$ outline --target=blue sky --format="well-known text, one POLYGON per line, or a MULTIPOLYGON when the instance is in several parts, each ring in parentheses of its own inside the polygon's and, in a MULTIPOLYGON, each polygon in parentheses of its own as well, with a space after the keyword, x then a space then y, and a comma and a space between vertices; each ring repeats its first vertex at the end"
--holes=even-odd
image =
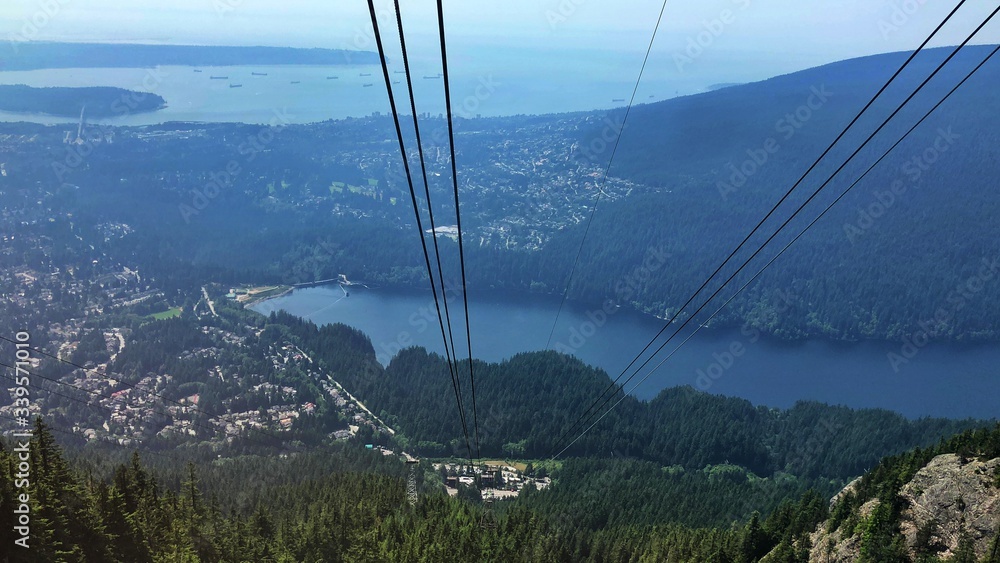
MULTIPOLYGON (((762 77, 861 55, 913 49, 953 7, 956 1, 906 0, 669 0, 655 47, 653 64, 677 64, 678 58, 696 53, 700 66, 751 66, 762 77)), ((22 39, 240 45, 270 45, 341 48, 374 48, 369 39, 366 1, 245 0, 5 0, 0 7, 0 36, 6 41, 22 39)), ((448 1, 445 7, 452 50, 493 45, 514 52, 580 50, 620 51, 641 57, 661 5, 658 0, 508 0, 502 2, 448 1)), ((430 0, 402 0, 403 13, 415 45, 434 36, 434 2, 430 0)), ((970 0, 934 45, 957 44, 993 7, 989 1, 970 0)), ((988 26, 976 43, 1000 43, 1000 21, 988 26)), ((391 1, 376 0, 376 6, 390 18, 391 1)))

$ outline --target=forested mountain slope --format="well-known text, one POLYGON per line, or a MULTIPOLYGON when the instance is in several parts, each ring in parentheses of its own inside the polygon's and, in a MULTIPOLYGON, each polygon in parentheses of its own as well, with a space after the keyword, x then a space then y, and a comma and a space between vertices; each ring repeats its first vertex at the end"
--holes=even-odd
MULTIPOLYGON (((995 337, 1000 291, 996 273, 1000 247, 994 227, 1000 203, 996 196, 1000 167, 1000 99, 995 94, 1000 66, 988 63, 784 255, 722 317, 732 322, 746 320, 762 329, 785 335, 821 334, 851 338, 874 337, 899 338, 923 331, 935 338, 995 337), (777 289, 792 295, 793 309, 775 316, 777 289)), ((591 299, 608 295, 660 314, 673 311, 786 193, 907 57, 905 52, 844 61, 763 81, 633 108, 610 174, 639 183, 631 198, 599 206, 571 286, 571 295, 591 299), (616 286, 652 249, 671 253, 669 261, 626 296, 616 286)), ((987 47, 965 48, 831 183, 790 227, 793 235, 853 182, 921 116, 989 52, 987 47)), ((869 134, 951 51, 949 47, 922 53, 764 226, 768 235, 821 185, 869 134)), ((554 289, 562 289, 583 233, 582 226, 553 239, 535 277, 554 289)), ((595 119, 579 136, 581 156, 608 125, 595 119)), ((745 281, 790 238, 779 235, 772 250, 765 251, 736 281, 745 281)), ((765 237, 759 235, 723 274, 727 277, 765 237)))
MULTIPOLYGON (((45 424, 38 421, 30 444, 31 484, 16 485, 11 472, 0 473, 0 534, 9 561, 243 561, 247 560, 296 561, 627 561, 803 563, 807 561, 934 562, 942 554, 954 556, 946 560, 967 563, 996 563, 1000 554, 1000 534, 988 529, 976 537, 968 526, 949 550, 935 521, 906 537, 909 498, 923 494, 912 486, 938 459, 949 456, 975 468, 997 455, 998 429, 963 433, 930 450, 916 450, 884 461, 828 509, 824 499, 811 490, 763 515, 754 514, 742 521, 713 527, 691 527, 676 523, 644 524, 638 512, 623 520, 579 522, 579 505, 603 501, 605 509, 622 505, 615 486, 635 487, 646 493, 657 475, 623 461, 615 481, 583 485, 570 475, 563 476, 559 495, 529 494, 525 499, 496 506, 498 525, 494 530, 481 527, 486 508, 477 502, 444 496, 434 472, 418 472, 419 500, 412 509, 406 501, 402 461, 351 446, 281 457, 248 456, 183 467, 174 462, 142 460, 137 454, 125 463, 93 465, 107 453, 95 448, 69 461, 45 424), (841 558, 840 544, 826 544, 824 534, 832 532, 853 538, 851 557, 841 558), (15 527, 15 509, 22 512, 30 511, 30 536, 15 527), (14 496, 15 491, 28 497, 26 503, 14 496)), ((948 506, 949 514, 927 514, 950 524, 952 513, 979 515, 984 497, 996 498, 997 474, 975 475, 981 496, 948 506)), ((23 445, 0 440, 0 466, 13 466, 23 445)), ((716 495, 691 511, 723 506, 727 499, 716 495)), ((645 499, 646 509, 659 508, 650 499, 670 501, 654 495, 645 499)), ((592 466, 577 469, 594 475, 592 466)))
MULTIPOLYGON (((648 403, 629 397, 565 453, 569 456, 633 457, 696 470, 719 464, 734 464, 766 477, 781 472, 812 478, 848 479, 861 473, 883 456, 920 445, 926 445, 967 428, 980 426, 982 422, 935 419, 907 420, 891 411, 850 409, 803 401, 787 411, 752 405, 749 401, 705 394, 686 387, 666 389, 648 403)), ((317 326, 284 313, 273 314, 270 322, 284 327, 306 349, 312 351, 333 375, 401 434, 413 450, 425 455, 467 455, 446 361, 417 347, 404 350, 384 370, 376 361, 370 342, 355 330, 341 325, 317 326)), ((608 375, 571 357, 553 352, 523 353, 501 363, 475 362, 476 390, 482 455, 546 458, 558 443, 565 447, 576 434, 569 433, 578 417, 610 384, 608 375)), ((467 382, 462 389, 472 432, 472 398, 467 382)))

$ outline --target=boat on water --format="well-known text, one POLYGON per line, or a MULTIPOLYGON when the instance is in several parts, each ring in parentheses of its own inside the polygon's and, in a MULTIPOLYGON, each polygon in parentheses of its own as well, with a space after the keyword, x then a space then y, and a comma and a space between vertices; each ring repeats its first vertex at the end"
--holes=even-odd
POLYGON ((440 73, 439 75, 429 75, 422 77, 425 79, 437 79, 441 78, 441 77, 440 73))
POLYGON ((265 73, 251 72, 251 75, 254 76, 267 76, 267 73, 265 73))
POLYGON ((294 84, 298 84, 301 82, 299 81, 292 81, 289 83, 294 84))
POLYGON ((371 73, 360 73, 359 76, 362 77, 367 77, 371 76, 371 73))
POLYGON ((228 78, 228 76, 210 76, 210 79, 215 80, 227 80, 228 78))
POLYGON ((627 101, 623 98, 616 98, 611 101, 616 103, 619 102, 623 102, 627 101))
POLYGON ((339 77, 337 76, 327 76, 326 79, 329 80, 335 79, 339 79, 339 77))
POLYGON ((373 83, 367 83, 362 85, 364 86, 362 87, 372 87, 373 85, 373 83))
POLYGON ((194 69, 193 72, 198 73, 204 72, 202 70, 198 69, 194 69))
POLYGON ((229 87, 232 88, 240 88, 244 85, 240 84, 230 84, 229 87))

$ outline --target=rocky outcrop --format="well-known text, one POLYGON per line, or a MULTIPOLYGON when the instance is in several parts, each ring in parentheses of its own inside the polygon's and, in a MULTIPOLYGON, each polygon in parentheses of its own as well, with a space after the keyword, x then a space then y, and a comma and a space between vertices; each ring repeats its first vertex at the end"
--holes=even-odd
MULTIPOLYGON (((983 558, 991 548, 1000 527, 1000 458, 984 461, 965 459, 955 454, 944 454, 935 457, 915 474, 911 481, 903 486, 899 493, 907 506, 901 514, 900 529, 911 557, 915 557, 918 549, 930 547, 946 560, 953 555, 963 535, 971 542, 978 558, 983 558)), ((852 563, 858 560, 861 546, 861 538, 844 529, 828 532, 828 522, 823 522, 811 536, 810 563, 852 563)), ((858 516, 862 519, 868 517, 880 501, 874 499, 861 506, 858 516)), ((834 500, 854 490, 856 482, 851 482, 834 500)))
POLYGON ((902 488, 901 495, 907 502, 908 508, 902 513, 901 530, 911 551, 916 547, 920 530, 925 529, 925 537, 919 540, 940 548, 942 557, 950 557, 957 547, 963 533, 967 534, 974 544, 977 557, 983 557, 990 547, 1000 525, 1000 490, 997 486, 997 472, 1000 468, 1000 458, 987 461, 965 460, 955 454, 944 454, 936 457, 916 474, 913 479, 902 488))
MULTIPOLYGON (((851 563, 859 559, 861 545, 861 537, 854 535, 849 535, 849 531, 842 527, 832 532, 827 531, 828 525, 824 521, 810 537, 812 548, 809 559, 810 563, 851 563)), ((879 504, 878 499, 873 499, 860 507, 859 511, 860 517, 868 517, 879 504)), ((854 481, 834 497, 834 502, 845 493, 854 491, 851 487, 858 481, 854 481)))

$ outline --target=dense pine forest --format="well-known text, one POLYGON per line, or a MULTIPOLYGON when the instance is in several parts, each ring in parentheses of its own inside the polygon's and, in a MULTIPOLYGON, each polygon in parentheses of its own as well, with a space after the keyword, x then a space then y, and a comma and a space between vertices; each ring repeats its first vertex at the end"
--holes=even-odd
MULTIPOLYGON (((796 500, 787 500, 764 517, 755 513, 743 522, 716 527, 693 527, 677 524, 646 525, 625 519, 603 523, 599 530, 577 523, 562 514, 537 511, 530 499, 497 508, 497 528, 481 527, 487 507, 478 502, 449 498, 422 477, 422 493, 414 508, 406 502, 403 463, 352 447, 283 457, 238 457, 196 466, 162 456, 154 465, 137 454, 111 467, 99 451, 80 451, 69 458, 58 445, 51 430, 39 419, 30 444, 31 485, 16 491, 30 495, 30 550, 6 548, 10 561, 296 561, 579 561, 756 562, 794 563, 808 561, 810 531, 830 516, 825 498, 807 491, 796 500)), ((917 450, 884 461, 861 481, 856 493, 834 504, 831 525, 864 528, 865 562, 909 561, 891 550, 897 533, 891 512, 844 523, 852 508, 873 495, 891 498, 901 483, 933 456, 950 451, 983 458, 999 456, 1000 428, 963 434, 927 450, 917 450)), ((13 546, 16 501, 13 471, 0 475, 0 542, 13 546)), ((607 500, 613 492, 598 485, 571 490, 575 497, 607 500)), ((0 466, 14 467, 17 457, 13 441, 2 442, 0 466)), ((1000 561, 1000 538, 985 563, 1000 561)), ((950 561, 979 563, 966 555, 950 561)), ((661 501, 656 497, 646 497, 647 505, 661 501)), ((716 497, 714 504, 722 506, 729 501, 716 497)))

